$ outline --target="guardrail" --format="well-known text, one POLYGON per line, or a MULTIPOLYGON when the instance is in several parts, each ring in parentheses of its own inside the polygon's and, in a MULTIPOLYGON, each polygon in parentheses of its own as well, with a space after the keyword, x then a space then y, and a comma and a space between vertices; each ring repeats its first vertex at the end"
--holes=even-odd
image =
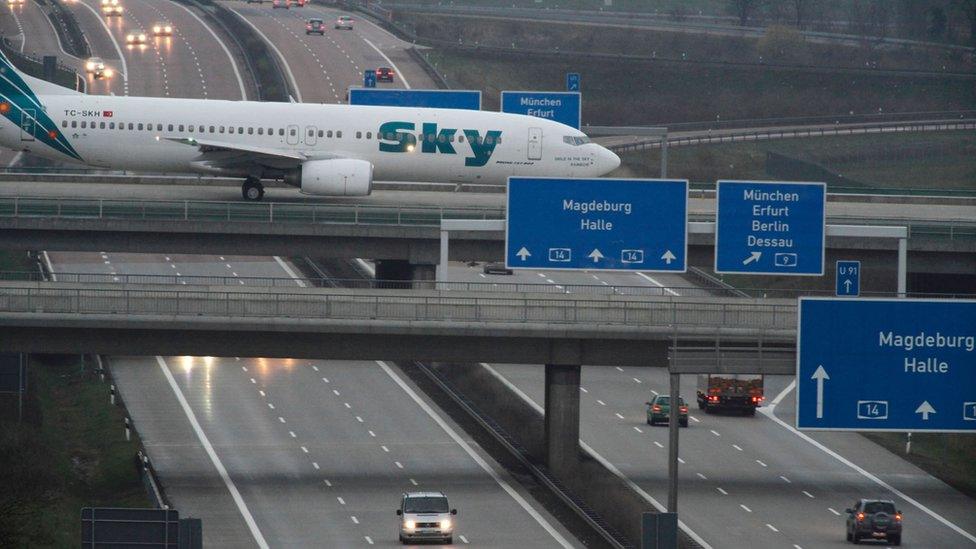
MULTIPOLYGON (((359 279, 341 279, 325 275, 299 278, 285 277, 255 277, 229 276, 84 273, 56 272, 57 283, 70 284, 113 284, 133 286, 226 287, 245 286, 251 288, 279 288, 294 289, 301 283, 309 288, 380 289, 413 289, 446 292, 602 296, 665 297, 736 297, 754 299, 791 299, 800 296, 834 296, 834 291, 807 289, 736 288, 695 267, 689 267, 689 275, 703 282, 703 286, 606 285, 594 284, 541 283, 494 280, 481 282, 473 281, 427 281, 359 279)), ((42 282, 50 279, 35 271, 0 271, 0 281, 15 282, 42 282)), ((912 293, 909 297, 930 298, 976 298, 976 294, 944 293, 912 293)), ((861 296, 870 297, 899 297, 897 292, 865 292, 861 296)))
POLYGON ((288 292, 218 291, 144 289, 67 288, 44 285, 18 286, 3 285, 0 289, 0 313, 29 313, 45 315, 111 315, 122 320, 122 315, 196 319, 203 317, 264 319, 275 318, 395 322, 424 322, 430 325, 455 326, 459 321, 493 324, 516 324, 539 323, 597 329, 611 326, 642 330, 652 326, 666 328, 693 327, 769 330, 787 330, 796 328, 796 302, 770 303, 739 299, 719 302, 688 302, 672 297, 654 300, 546 298, 525 296, 477 297, 458 295, 420 295, 387 290, 367 291, 360 290, 288 292))
MULTIPOLYGON (((444 219, 499 220, 506 218, 504 208, 411 206, 343 205, 319 203, 233 202, 201 201, 162 201, 29 197, 0 197, 0 218, 42 218, 83 220, 88 219, 190 222, 240 222, 286 224, 329 224, 439 227, 444 219)), ((910 237, 940 238, 952 240, 967 240, 976 238, 976 220, 945 219, 919 220, 904 218, 889 218, 885 219, 830 215, 827 222, 834 224, 892 225, 907 226, 910 237)), ((697 213, 689 215, 689 221, 714 221, 714 213, 697 213)))
MULTIPOLYGON (((774 139, 868 134, 879 133, 896 133, 969 130, 976 129, 976 120, 969 119, 961 121, 930 123, 911 123, 897 122, 861 125, 841 128, 827 126, 816 128, 775 130, 746 130, 718 135, 709 135, 667 138, 668 146, 687 146, 722 143, 751 142, 774 139)), ((608 145, 608 148, 616 152, 623 152, 661 148, 660 139, 647 139, 624 144, 608 145)))
POLYGON ((16 217, 74 219, 148 220, 157 221, 220 221, 265 223, 364 224, 430 226, 440 226, 442 219, 470 219, 479 220, 504 219, 504 208, 457 208, 410 206, 341 205, 318 203, 286 203, 264 202, 153 201, 98 199, 0 197, 0 217, 16 217))

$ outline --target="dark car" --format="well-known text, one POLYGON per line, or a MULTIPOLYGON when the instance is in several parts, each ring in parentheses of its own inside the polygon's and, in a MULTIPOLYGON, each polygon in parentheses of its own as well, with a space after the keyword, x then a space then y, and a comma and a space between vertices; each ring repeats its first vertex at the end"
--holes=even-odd
POLYGON ((394 72, 392 68, 386 67, 379 67, 376 71, 376 78, 378 82, 388 82, 392 83, 394 80, 394 72))
POLYGON ((513 275, 513 270, 506 267, 504 262, 488 262, 483 265, 483 274, 492 274, 513 275))
MULTIPOLYGON (((649 402, 645 402, 648 407, 647 412, 647 424, 654 426, 658 421, 669 423, 670 405, 670 395, 657 395, 649 402)), ((688 427, 688 408, 683 399, 679 396, 679 425, 683 427, 688 427)))
POLYGON ((306 35, 315 34, 324 35, 325 31, 324 21, 321 19, 312 18, 307 21, 306 26, 306 35))
POLYGON ((847 509, 846 530, 847 541, 859 544, 863 539, 883 540, 892 545, 897 546, 901 544, 902 530, 902 512, 896 509, 894 502, 887 500, 861 499, 851 508, 847 509))

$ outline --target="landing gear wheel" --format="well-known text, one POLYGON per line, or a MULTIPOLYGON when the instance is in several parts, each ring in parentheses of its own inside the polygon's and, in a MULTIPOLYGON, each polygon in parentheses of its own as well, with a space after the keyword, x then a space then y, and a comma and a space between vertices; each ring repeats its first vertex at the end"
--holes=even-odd
POLYGON ((250 201, 258 201, 262 199, 264 195, 264 188, 259 179, 250 177, 245 180, 242 186, 242 195, 245 200, 250 201))

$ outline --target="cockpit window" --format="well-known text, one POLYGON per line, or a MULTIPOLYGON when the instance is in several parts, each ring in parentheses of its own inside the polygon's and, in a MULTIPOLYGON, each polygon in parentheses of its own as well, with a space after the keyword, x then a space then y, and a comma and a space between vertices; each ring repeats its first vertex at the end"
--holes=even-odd
POLYGON ((563 141, 569 145, 578 146, 585 144, 590 143, 590 140, 587 136, 583 135, 581 136, 564 136, 563 141))

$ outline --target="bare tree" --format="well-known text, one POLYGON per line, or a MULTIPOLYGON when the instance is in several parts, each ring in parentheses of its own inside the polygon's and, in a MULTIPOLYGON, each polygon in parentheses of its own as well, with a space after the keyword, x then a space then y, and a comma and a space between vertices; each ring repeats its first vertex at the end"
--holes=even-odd
POLYGON ((728 8, 730 12, 738 17, 740 26, 745 26, 750 17, 758 8, 761 3, 761 0, 728 0, 728 8))

